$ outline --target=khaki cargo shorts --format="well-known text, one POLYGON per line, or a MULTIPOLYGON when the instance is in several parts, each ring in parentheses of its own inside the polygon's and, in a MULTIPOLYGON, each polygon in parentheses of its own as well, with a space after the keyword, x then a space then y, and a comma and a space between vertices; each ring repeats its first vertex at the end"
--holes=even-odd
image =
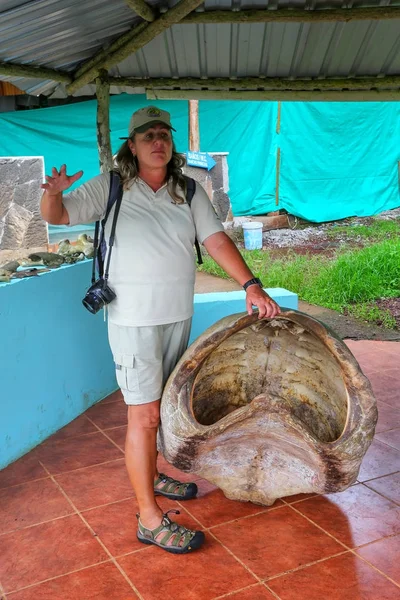
POLYGON ((179 360, 187 348, 190 332, 192 318, 184 321, 163 325, 136 327, 121 326, 108 322, 108 329, 109 341, 115 364, 117 381, 127 405, 134 405, 145 404, 160 399, 165 383, 179 360))

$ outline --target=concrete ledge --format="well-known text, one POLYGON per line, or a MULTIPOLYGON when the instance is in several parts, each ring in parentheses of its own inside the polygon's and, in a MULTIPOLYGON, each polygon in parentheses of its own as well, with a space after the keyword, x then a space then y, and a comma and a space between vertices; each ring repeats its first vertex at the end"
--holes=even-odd
MULTIPOLYGON (((245 297, 246 295, 244 291, 234 291, 228 292, 195 294, 194 299, 194 312, 191 335, 189 343, 191 343, 206 329, 225 316, 232 314, 246 311, 245 297)), ((298 295, 283 288, 265 288, 265 291, 277 302, 280 307, 294 309, 298 309, 298 295)))

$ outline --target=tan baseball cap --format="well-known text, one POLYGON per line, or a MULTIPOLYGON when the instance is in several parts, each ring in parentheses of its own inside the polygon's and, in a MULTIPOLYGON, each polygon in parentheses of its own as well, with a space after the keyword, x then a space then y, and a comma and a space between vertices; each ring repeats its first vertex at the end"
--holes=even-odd
POLYGON ((133 133, 142 133, 155 124, 161 123, 171 130, 176 131, 172 126, 170 120, 170 113, 153 106, 148 106, 135 111, 132 115, 129 125, 129 137, 119 139, 129 139, 133 133))

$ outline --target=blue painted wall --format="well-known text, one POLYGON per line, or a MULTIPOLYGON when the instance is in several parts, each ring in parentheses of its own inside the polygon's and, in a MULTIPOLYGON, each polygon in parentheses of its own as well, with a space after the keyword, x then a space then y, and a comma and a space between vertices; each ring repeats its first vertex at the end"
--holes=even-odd
POLYGON ((0 422, 0 469, 19 457, 80 414, 90 406, 116 389, 116 383, 111 353, 106 342, 106 324, 101 313, 94 316, 87 312, 80 302, 90 281, 91 261, 70 266, 66 266, 42 275, 0 285, 0 329, 2 342, 0 348, 1 382, 0 422))
MULTIPOLYGON (((0 354, 1 376, 0 429, 0 468, 3 468, 30 450, 56 431, 117 388, 113 362, 107 339, 107 331, 102 312, 93 316, 82 307, 81 300, 90 282, 91 260, 71 266, 66 266, 41 275, 0 285, 0 329, 1 335, 0 354)), ((196 295, 191 342, 208 327, 224 316, 245 310, 244 292, 225 293, 196 295)), ((290 308, 297 308, 297 296, 282 289, 268 290, 280 305, 290 308)))

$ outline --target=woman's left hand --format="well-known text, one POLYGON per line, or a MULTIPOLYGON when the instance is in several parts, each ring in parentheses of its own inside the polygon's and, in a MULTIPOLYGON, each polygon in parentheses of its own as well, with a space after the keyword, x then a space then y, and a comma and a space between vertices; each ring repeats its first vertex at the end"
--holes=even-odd
POLYGON ((259 313, 259 319, 266 318, 272 318, 281 312, 281 311, 278 305, 261 287, 255 284, 248 287, 246 291, 246 306, 248 314, 251 315, 253 311, 253 306, 257 306, 259 313))

